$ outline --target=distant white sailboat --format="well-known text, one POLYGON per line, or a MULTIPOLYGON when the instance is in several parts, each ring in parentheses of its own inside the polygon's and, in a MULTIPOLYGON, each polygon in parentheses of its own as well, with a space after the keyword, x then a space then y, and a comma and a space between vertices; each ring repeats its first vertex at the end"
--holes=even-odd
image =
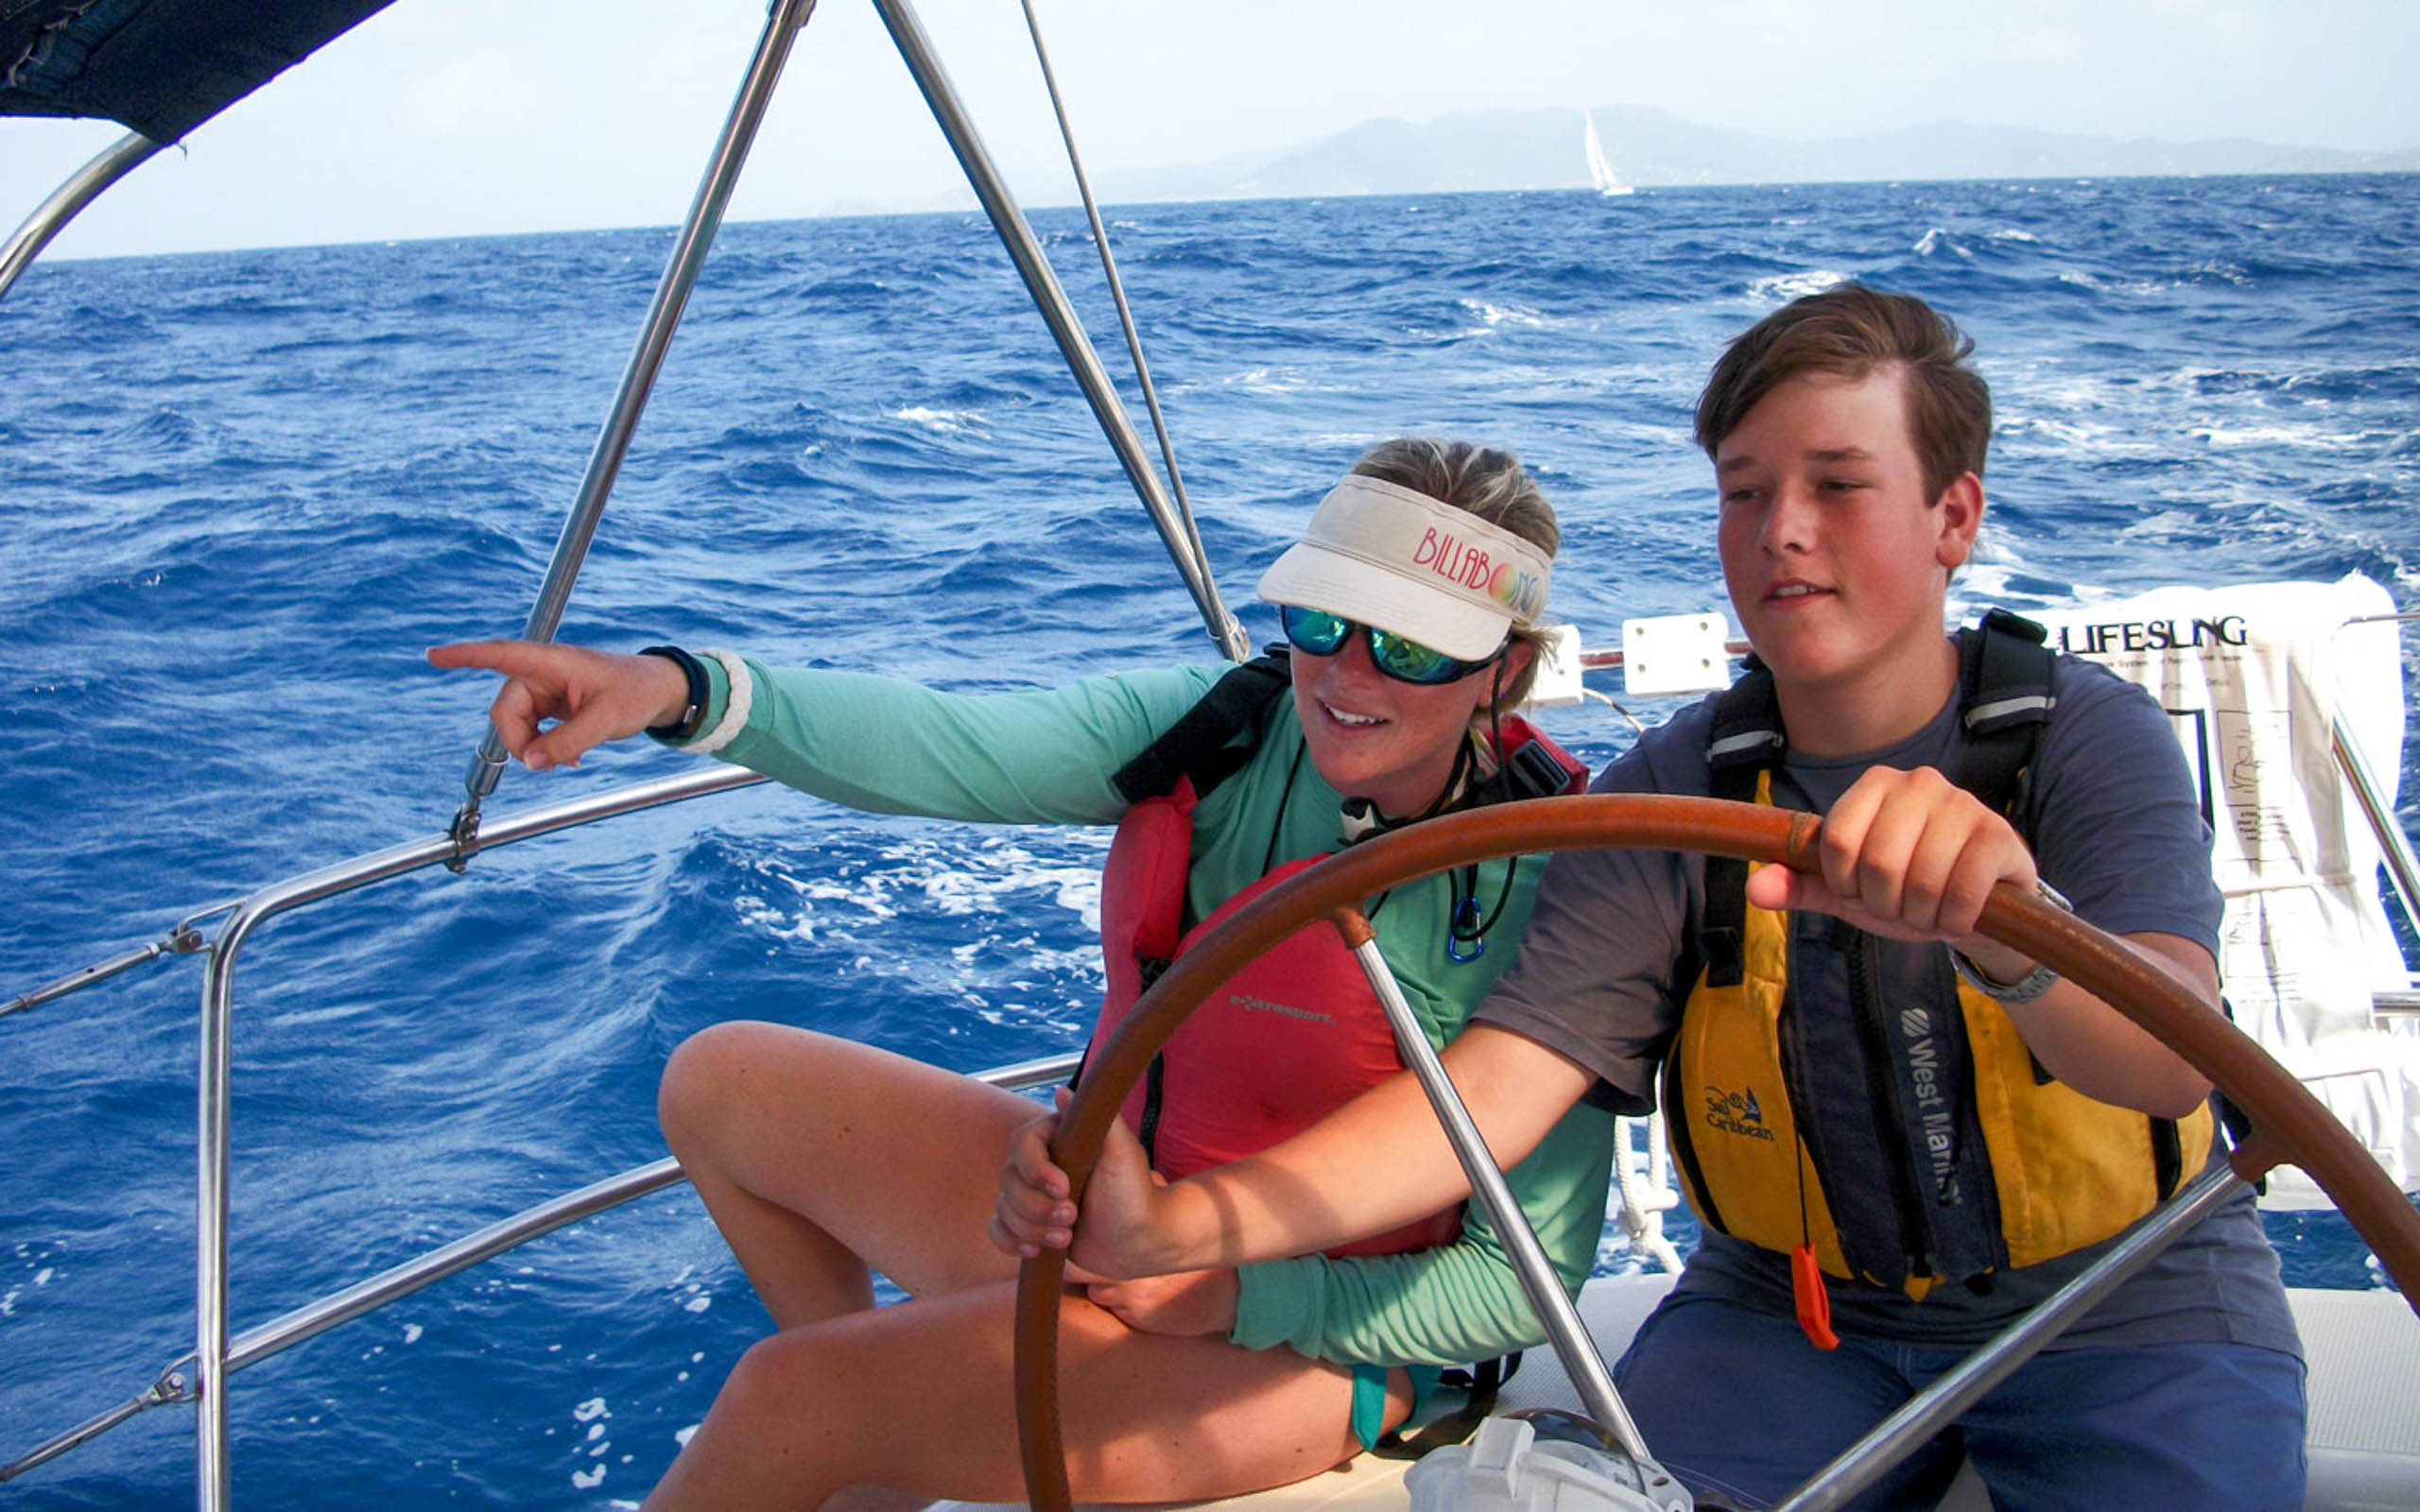
POLYGON ((1621 180, 1606 153, 1593 119, 1593 112, 1583 110, 1585 153, 1593 185, 1600 195, 1608 197, 1625 196, 1633 194, 1635 187, 1621 180))

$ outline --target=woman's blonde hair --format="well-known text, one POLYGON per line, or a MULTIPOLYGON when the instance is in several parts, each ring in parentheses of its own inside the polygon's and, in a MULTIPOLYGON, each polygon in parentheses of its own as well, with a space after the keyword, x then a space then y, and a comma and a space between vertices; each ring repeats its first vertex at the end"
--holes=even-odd
MULTIPOLYGON (((1555 511, 1516 456, 1503 450, 1427 438, 1397 438, 1374 446, 1356 462, 1350 472, 1407 488, 1488 521, 1537 545, 1551 559, 1559 546, 1560 529, 1555 511)), ((1529 664, 1507 683, 1487 712, 1496 713, 1523 702, 1533 684, 1548 640, 1542 628, 1514 627, 1510 635, 1530 645, 1532 652, 1529 664)))

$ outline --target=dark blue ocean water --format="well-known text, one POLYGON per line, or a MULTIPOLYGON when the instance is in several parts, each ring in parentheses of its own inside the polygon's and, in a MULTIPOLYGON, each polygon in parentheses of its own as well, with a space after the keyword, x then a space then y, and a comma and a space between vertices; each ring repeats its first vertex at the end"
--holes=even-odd
MULTIPOLYGON (((1685 414, 1719 342, 1784 299, 1850 274, 1931 297, 1972 330, 1999 403, 1988 545, 1963 593, 2023 608, 2161 584, 2372 576, 2407 597, 2419 558, 2420 178, 1937 184, 1360 199, 1122 209, 1114 227, 1215 565, 1236 601, 1329 480, 1368 442, 1403 430, 1460 434, 1515 448, 1540 472, 1567 528, 1558 608, 1607 644, 1623 616, 1720 606, 1705 465, 1685 441, 1685 414)), ((625 232, 91 262, 37 268, 0 309, 0 860, 9 877, 0 997, 163 932, 184 910, 444 826, 489 691, 423 665, 422 646, 520 625, 668 245, 666 231, 625 232)), ((233 1321, 238 1330, 555 1193, 660 1155, 651 1088, 669 1048, 704 1023, 742 1014, 846 1030, 964 1069, 1058 1049, 1088 1023, 1099 975, 1087 935, 1100 836, 871 819, 760 790, 544 840, 273 921, 246 953, 235 1029, 233 1321)), ((987 689, 1207 654, 1199 627, 986 225, 949 215, 735 226, 709 265, 562 631, 625 648, 666 639, 987 689)), ((764 1317, 685 1192, 585 1223, 238 1375, 232 1392, 236 1487, 252 1505, 597 1505, 636 1501, 764 1317)), ((0 1460, 133 1393, 190 1345, 196 968, 185 960, 0 1022, 0 1460)), ((190 1496, 190 1414, 164 1409, 10 1486, 25 1506, 163 1505, 190 1496)), ((2293 1280, 2374 1285, 2365 1251, 2330 1218, 2276 1225, 2293 1280)), ((684 765, 683 757, 631 748, 568 774, 508 776, 497 812, 684 765)), ((1094 331, 1115 332, 1079 219, 1038 217, 1094 331)), ((1595 761, 1627 743, 1617 721, 1564 710, 1548 728, 1595 761)))

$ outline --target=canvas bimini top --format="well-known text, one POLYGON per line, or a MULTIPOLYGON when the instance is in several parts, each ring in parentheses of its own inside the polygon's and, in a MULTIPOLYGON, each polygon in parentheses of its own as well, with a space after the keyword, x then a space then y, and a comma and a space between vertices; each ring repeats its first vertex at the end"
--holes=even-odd
POLYGON ((391 0, 0 0, 0 115, 112 118, 154 143, 169 145, 387 5, 391 0))

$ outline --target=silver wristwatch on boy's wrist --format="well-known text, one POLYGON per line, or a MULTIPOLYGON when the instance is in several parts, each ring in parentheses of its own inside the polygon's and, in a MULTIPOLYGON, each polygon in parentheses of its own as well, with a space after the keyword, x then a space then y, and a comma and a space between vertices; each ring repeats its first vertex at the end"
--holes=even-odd
MULTIPOLYGON (((1962 952, 1952 949, 1950 953, 1953 968, 1959 979, 1985 996, 2007 1006, 2031 1003, 2045 994, 2059 979, 2059 973, 2047 964, 2037 962, 2031 969, 2014 981, 2002 982, 1985 973, 1962 952)), ((2072 904, 2049 884, 2037 876, 2036 888, 2041 899, 2072 915, 2072 904)))

